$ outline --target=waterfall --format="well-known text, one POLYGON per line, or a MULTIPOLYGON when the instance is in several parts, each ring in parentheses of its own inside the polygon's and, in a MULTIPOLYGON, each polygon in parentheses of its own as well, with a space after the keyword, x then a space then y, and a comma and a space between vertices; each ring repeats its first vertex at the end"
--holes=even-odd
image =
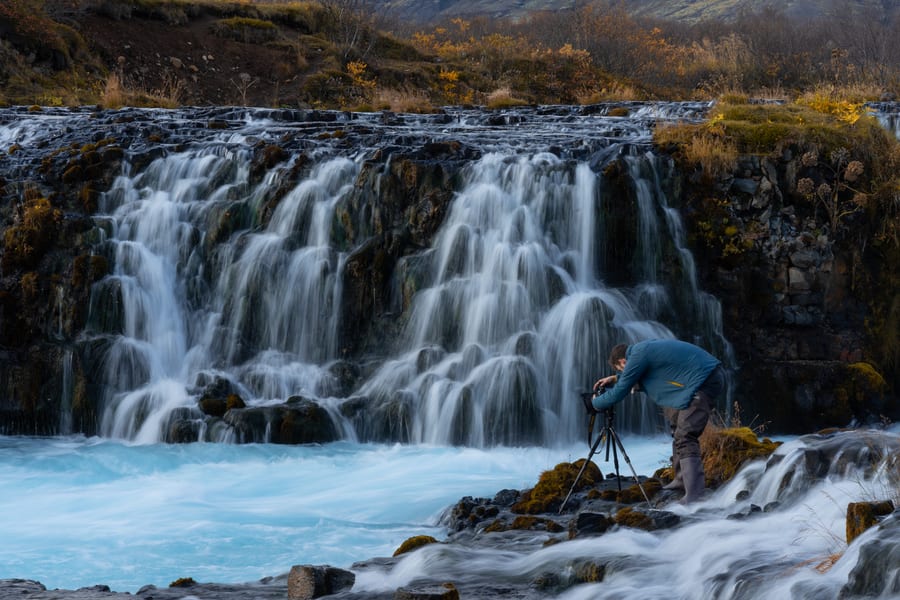
MULTIPOLYGON (((307 153, 313 164, 298 175, 291 155, 258 178, 250 178, 249 140, 273 125, 250 117, 242 135, 224 134, 160 156, 141 169, 127 165, 100 202, 111 232, 102 249, 115 266, 112 274, 94 286, 88 335, 104 343, 101 434, 146 442, 164 439, 173 417, 197 420, 199 439, 234 440, 231 428, 207 419, 196 404, 205 386, 223 381, 250 406, 276 406, 297 395, 323 405, 343 435, 358 439, 483 446, 566 442, 583 436, 583 409, 577 395, 608 370, 604 358, 616 343, 687 335, 731 364, 716 300, 699 289, 679 217, 663 189, 670 165, 647 151, 649 125, 661 115, 637 110, 633 119, 590 116, 591 135, 570 122, 549 117, 511 136, 489 132, 460 116, 454 129, 429 129, 426 135, 464 138, 484 151, 460 170, 459 187, 431 247, 406 258, 425 265, 423 278, 399 322, 403 325, 396 339, 386 340, 381 356, 368 357, 362 379, 350 394, 339 393, 332 367, 341 357, 338 345, 345 264, 349 251, 334 238, 336 207, 360 185, 361 164, 373 148, 307 153), (614 193, 603 168, 621 160, 630 183, 637 242, 628 283, 610 281, 605 254, 615 226, 606 206, 614 193), (355 415, 344 406, 350 400, 365 408, 355 415)), ((618 425, 634 431, 657 432, 662 426, 656 405, 639 395, 619 406, 618 425)))

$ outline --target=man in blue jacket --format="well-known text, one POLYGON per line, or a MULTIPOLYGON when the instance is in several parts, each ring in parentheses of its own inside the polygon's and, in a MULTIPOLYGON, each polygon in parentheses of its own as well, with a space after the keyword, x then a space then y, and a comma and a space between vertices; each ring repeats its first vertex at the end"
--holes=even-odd
POLYGON ((662 408, 673 434, 673 468, 676 478, 665 488, 686 490, 682 503, 690 503, 700 498, 706 485, 700 453, 699 438, 708 421, 711 409, 724 387, 724 376, 720 361, 704 350, 687 342, 666 339, 643 341, 632 345, 618 344, 610 352, 609 363, 619 374, 602 378, 594 385, 595 394, 591 403, 597 411, 608 408, 619 402, 637 386, 662 408))

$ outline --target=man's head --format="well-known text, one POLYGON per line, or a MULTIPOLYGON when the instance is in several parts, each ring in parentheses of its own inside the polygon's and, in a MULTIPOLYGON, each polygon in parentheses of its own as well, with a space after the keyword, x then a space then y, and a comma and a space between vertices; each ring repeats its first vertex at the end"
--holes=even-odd
POLYGON ((618 344, 612 348, 608 359, 608 363, 614 370, 619 371, 625 370, 624 369, 628 344, 618 344))

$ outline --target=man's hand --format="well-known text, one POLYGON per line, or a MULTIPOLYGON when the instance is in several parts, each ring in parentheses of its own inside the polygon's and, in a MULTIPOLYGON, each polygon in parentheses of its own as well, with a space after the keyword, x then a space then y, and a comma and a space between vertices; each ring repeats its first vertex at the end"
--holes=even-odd
POLYGON ((593 389, 595 393, 600 392, 603 388, 607 388, 613 384, 617 381, 617 375, 609 375, 611 376, 604 377, 600 379, 594 384, 593 389))

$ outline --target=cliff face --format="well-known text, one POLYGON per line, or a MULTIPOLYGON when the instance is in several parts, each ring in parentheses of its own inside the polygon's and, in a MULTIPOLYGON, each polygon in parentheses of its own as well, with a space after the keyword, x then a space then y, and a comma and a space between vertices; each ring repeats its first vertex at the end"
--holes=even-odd
POLYGON ((737 396, 744 422, 769 423, 778 430, 801 431, 854 422, 876 422, 896 419, 898 380, 894 347, 897 333, 896 245, 880 235, 879 227, 888 216, 858 205, 840 213, 802 194, 803 185, 824 181, 828 167, 810 160, 810 148, 788 144, 779 155, 742 157, 735 171, 708 185, 686 178, 683 201, 704 285, 721 300, 726 336, 733 345, 739 367, 737 396))
MULTIPOLYGON (((816 177, 816 167, 803 165, 804 148, 789 148, 776 158, 745 157, 734 172, 713 182, 697 180, 693 173, 677 173, 662 184, 686 223, 702 289, 721 300, 723 329, 734 355, 733 399, 745 424, 767 424, 770 430, 792 432, 898 417, 897 374, 883 351, 878 330, 891 325, 890 307, 896 298, 896 258, 885 244, 863 243, 860 233, 876 227, 880 216, 856 210, 829 228, 828 215, 796 195, 799 179, 816 177)), ((94 218, 98 197, 121 171, 126 150, 131 171, 138 171, 158 157, 189 142, 196 128, 227 128, 231 116, 226 109, 212 109, 174 126, 154 122, 147 112, 114 111, 95 113, 91 130, 72 129, 52 147, 12 146, 0 170, 4 228, 0 296, 0 432, 7 434, 54 434, 64 430, 96 434, 101 411, 98 368, 109 345, 102 336, 83 337, 84 330, 115 331, 122 321, 120 289, 91 290, 111 271, 114 260, 104 249, 106 220, 94 218)), ((414 141, 402 148, 393 141, 365 162, 354 189, 338 206, 332 235, 348 253, 344 277, 338 342, 342 359, 333 366, 336 396, 348 395, 378 350, 396 336, 408 314, 409 298, 423 276, 412 255, 429 246, 445 217, 463 168, 481 152, 465 144, 414 141)), ((285 139, 283 145, 251 143, 251 181, 263 178, 270 167, 291 153, 296 178, 309 171, 315 151, 298 151, 318 135, 351 147, 364 136, 378 137, 374 130, 334 124, 335 114, 293 111, 291 118, 308 123, 308 138, 285 139)), ((327 418, 302 398, 292 398, 278 414, 283 442, 332 440, 336 434, 327 418), (312 412, 323 427, 310 432, 294 425, 312 412)), ((266 221, 282 195, 262 201, 251 215, 245 208, 214 213, 203 243, 211 249, 237 231, 266 221)), ((340 408, 348 420, 367 423, 373 439, 405 439, 395 428, 404 406, 382 406, 383 415, 366 414, 366 402, 357 398, 340 408)), ((627 250, 636 246, 635 224, 624 217, 618 245, 622 265, 613 253, 608 266, 611 277, 628 278, 627 250)), ((224 415, 234 391, 206 381, 200 408, 212 420, 224 415)), ((236 412, 224 420, 244 432, 246 440, 265 439, 257 430, 273 424, 246 412, 241 419, 236 412)), ((615 177, 621 165, 615 160, 606 168, 611 187, 606 194, 627 206, 631 193, 627 179, 615 177)), ((197 439, 188 419, 170 426, 171 441, 197 439)))

